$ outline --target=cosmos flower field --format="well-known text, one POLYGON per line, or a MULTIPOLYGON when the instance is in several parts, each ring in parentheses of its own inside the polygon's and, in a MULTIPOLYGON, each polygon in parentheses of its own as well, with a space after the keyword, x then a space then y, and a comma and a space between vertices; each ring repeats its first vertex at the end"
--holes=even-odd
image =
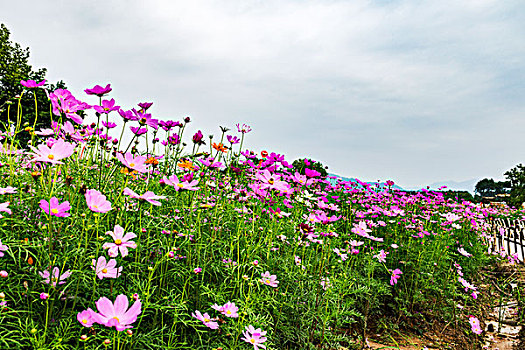
MULTIPOLYGON (((490 251, 489 217, 515 215, 510 209, 490 209, 444 199, 443 194, 424 190, 410 193, 393 189, 393 181, 383 186, 322 176, 320 164, 307 158, 292 162, 274 151, 248 149, 251 127, 245 124, 219 128, 212 139, 200 131, 186 135, 188 123, 198 123, 187 117, 171 121, 155 119, 151 103, 141 103, 135 108, 120 107, 110 96, 111 86, 96 86, 75 97, 67 90, 48 91, 54 118, 50 129, 36 130, 19 122, 22 111, 13 106, 12 124, 2 133, 0 179, 0 348, 43 349, 316 349, 359 348, 367 336, 368 329, 382 319, 395 324, 406 319, 424 320, 428 315, 464 326, 475 340, 483 332, 477 312, 479 268, 499 258, 514 262, 515 257, 490 251), (23 133, 31 135, 30 145, 18 142, 23 133)), ((23 81, 26 96, 43 87, 35 81, 23 81)))

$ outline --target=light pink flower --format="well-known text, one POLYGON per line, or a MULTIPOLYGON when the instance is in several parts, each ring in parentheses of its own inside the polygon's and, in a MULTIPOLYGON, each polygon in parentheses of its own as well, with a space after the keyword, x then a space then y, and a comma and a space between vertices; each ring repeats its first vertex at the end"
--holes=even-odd
POLYGON ((218 311, 223 315, 227 317, 233 318, 237 318, 239 316, 238 313, 238 308, 235 304, 235 303, 228 302, 222 306, 215 304, 211 306, 214 309, 218 311))
POLYGON ((179 180, 177 176, 176 175, 172 175, 172 176, 168 178, 165 175, 163 178, 163 182, 168 185, 173 186, 176 191, 183 190, 188 190, 195 191, 199 190, 199 188, 194 186, 198 185, 199 180, 193 180, 190 182, 185 181, 181 182, 179 180))
POLYGON ((101 192, 93 189, 88 189, 85 195, 87 204, 90 210, 97 212, 106 213, 112 209, 111 204, 101 192))
POLYGON ((82 326, 87 327, 92 327, 93 323, 95 323, 95 320, 92 315, 93 315, 94 311, 90 308, 87 309, 77 314, 77 319, 81 324, 82 326))
POLYGON ((219 328, 219 327, 218 323, 213 321, 209 315, 208 313, 201 314, 201 312, 197 310, 196 309, 195 313, 192 313, 192 316, 197 319, 201 321, 206 326, 211 329, 215 329, 219 328))
POLYGON ((131 324, 135 322, 138 316, 141 312, 141 301, 139 300, 135 301, 133 305, 128 309, 129 304, 127 296, 123 294, 121 294, 116 297, 114 304, 108 298, 104 297, 100 298, 96 303, 98 313, 91 311, 91 316, 94 322, 98 323, 107 327, 115 327, 117 331, 122 331, 129 328, 132 328, 131 324))
POLYGON ((3 257, 4 255, 4 253, 3 252, 8 250, 8 246, 7 245, 3 245, 0 239, 0 257, 3 257))
POLYGON ((148 165, 145 163, 147 159, 147 157, 139 155, 134 156, 130 153, 129 152, 124 155, 117 153, 117 157, 120 162, 125 166, 130 169, 135 170, 138 172, 143 173, 148 171, 148 165))
POLYGON ((267 272, 261 274, 261 276, 262 278, 258 281, 264 284, 275 288, 278 287, 279 281, 277 281, 277 279, 276 275, 270 275, 269 271, 265 271, 267 272))
POLYGON ((58 267, 54 267, 51 274, 50 273, 47 269, 42 272, 39 272, 40 276, 44 279, 43 283, 50 284, 54 287, 58 284, 60 285, 65 283, 64 279, 66 279, 71 275, 70 270, 65 271, 63 274, 60 274, 60 271, 58 267))
MULTIPOLYGON (((3 202, 5 203, 0 203, 0 212, 5 212, 9 214, 12 214, 12 210, 7 207, 9 206, 10 202, 3 202)), ((0 218, 4 216, 0 215, 0 218)))
POLYGON ((60 139, 50 147, 45 144, 41 144, 36 148, 30 145, 30 148, 36 153, 29 153, 37 157, 32 159, 32 162, 46 162, 54 164, 65 164, 59 160, 61 160, 70 156, 74 153, 75 145, 67 142, 61 139, 60 139))
POLYGON ((155 192, 149 191, 145 192, 144 194, 140 196, 135 192, 127 187, 126 187, 123 192, 124 195, 127 195, 133 198, 134 198, 146 201, 156 206, 160 206, 162 204, 156 199, 165 199, 168 197, 164 196, 158 196, 153 193, 155 192))
POLYGON ((128 256, 128 248, 134 249, 137 247, 136 243, 129 240, 136 237, 136 234, 129 232, 124 235, 124 230, 120 225, 115 225, 114 231, 109 231, 105 233, 111 236, 114 241, 113 243, 107 242, 103 244, 103 249, 108 249, 108 253, 110 257, 116 257, 120 251, 122 257, 128 256))
POLYGON ((266 346, 261 343, 263 343, 268 339, 265 336, 267 332, 266 331, 262 331, 260 328, 256 329, 251 325, 250 325, 246 327, 244 332, 242 333, 244 337, 242 338, 241 339, 248 343, 252 344, 254 346, 254 350, 258 350, 259 348, 266 349, 266 346))
POLYGON ((105 256, 99 256, 98 260, 92 259, 92 267, 95 271, 96 274, 99 279, 108 278, 115 278, 119 277, 123 267, 116 267, 117 263, 115 259, 111 259, 107 262, 105 256))
POLYGON ((378 259, 378 261, 382 263, 386 262, 386 256, 390 253, 383 251, 385 250, 381 250, 378 254, 374 255, 373 256, 373 257, 378 259))
POLYGON ((9 186, 8 186, 4 188, 0 188, 0 195, 7 194, 13 194, 17 193, 17 189, 13 187, 9 186))

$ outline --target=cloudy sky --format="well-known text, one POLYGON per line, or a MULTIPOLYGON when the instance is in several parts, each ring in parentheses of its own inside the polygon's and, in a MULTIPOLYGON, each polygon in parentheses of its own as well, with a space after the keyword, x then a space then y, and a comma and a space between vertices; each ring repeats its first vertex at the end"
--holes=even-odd
POLYGON ((43 1, 3 1, 0 20, 12 31, 11 39, 30 49, 32 66, 47 67, 50 81, 64 80, 73 93, 88 102, 95 103, 81 91, 97 84, 111 83, 117 104, 129 109, 142 100, 155 102, 150 112, 158 119, 177 119, 191 115, 193 132, 201 128, 205 134, 220 134, 219 125, 232 127, 239 122, 251 125, 253 129, 245 144, 256 151, 266 150, 284 154, 291 160, 306 156, 322 161, 333 173, 370 181, 391 179, 408 188, 443 180, 461 181, 486 177, 502 178, 503 173, 525 159, 525 3, 519 0, 410 0, 253 0, 43 1))

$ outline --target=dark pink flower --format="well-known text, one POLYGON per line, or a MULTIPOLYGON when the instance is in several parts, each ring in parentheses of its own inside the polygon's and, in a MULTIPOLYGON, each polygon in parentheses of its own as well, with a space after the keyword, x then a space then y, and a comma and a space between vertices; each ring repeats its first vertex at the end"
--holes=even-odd
POLYGON ((100 97, 112 91, 112 89, 110 86, 110 84, 106 84, 108 85, 104 88, 103 87, 99 85, 95 85, 92 89, 88 89, 84 90, 88 95, 96 95, 100 97))
POLYGON ((45 85, 46 81, 46 80, 41 81, 40 83, 35 83, 37 82, 33 80, 29 80, 25 81, 21 80, 20 83, 22 85, 27 88, 36 88, 45 85))
POLYGON ((103 100, 102 102, 102 106, 94 105, 93 108, 98 112, 103 114, 107 114, 113 111, 118 110, 119 110, 120 106, 116 106, 115 104, 115 100, 113 99, 109 100, 103 100))
POLYGON ((40 208, 47 214, 52 216, 61 217, 67 217, 71 215, 67 211, 71 209, 71 207, 68 201, 64 201, 61 205, 56 197, 52 197, 49 202, 44 199, 40 200, 40 208))

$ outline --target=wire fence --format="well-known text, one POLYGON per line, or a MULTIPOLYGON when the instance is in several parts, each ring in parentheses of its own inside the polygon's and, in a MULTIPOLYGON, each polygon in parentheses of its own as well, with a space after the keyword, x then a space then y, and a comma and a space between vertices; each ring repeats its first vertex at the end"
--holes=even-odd
POLYGON ((492 251, 499 251, 503 249, 509 255, 517 254, 518 259, 523 262, 525 255, 525 222, 521 220, 512 220, 508 218, 495 218, 490 221, 491 227, 491 233, 493 231, 494 239, 491 245, 492 251))

